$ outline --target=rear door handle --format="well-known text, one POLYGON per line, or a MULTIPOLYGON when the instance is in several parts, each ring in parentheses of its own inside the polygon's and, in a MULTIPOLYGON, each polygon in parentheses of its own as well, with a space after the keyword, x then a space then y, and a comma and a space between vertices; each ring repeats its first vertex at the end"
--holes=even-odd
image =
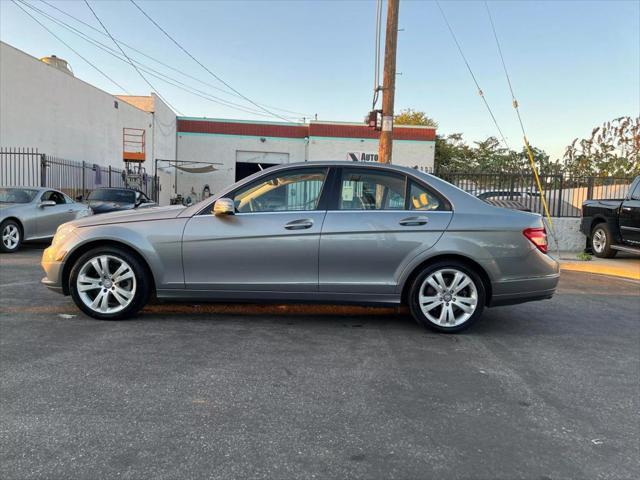
POLYGON ((284 228, 290 230, 294 230, 307 229, 313 226, 314 222, 310 219, 298 219, 300 220, 295 220, 285 224, 284 228))
POLYGON ((424 216, 417 216, 415 217, 408 217, 403 219, 399 221, 399 224, 403 226, 415 226, 424 225, 428 223, 428 218, 424 216))

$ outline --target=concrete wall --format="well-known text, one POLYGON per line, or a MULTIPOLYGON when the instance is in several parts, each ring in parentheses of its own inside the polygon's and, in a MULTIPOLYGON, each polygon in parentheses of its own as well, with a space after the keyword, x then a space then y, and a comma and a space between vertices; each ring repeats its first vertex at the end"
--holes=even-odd
POLYGON ((153 115, 129 104, 79 79, 64 73, 5 43, 0 43, 0 145, 6 147, 36 147, 40 152, 68 159, 122 168, 122 132, 124 127, 145 129, 147 140, 147 167, 149 171, 153 153, 175 156, 175 114, 155 97, 158 115, 155 122, 159 127, 155 139, 152 131, 154 122, 153 115))
MULTIPOLYGON (((584 250, 586 241, 585 237, 579 230, 581 218, 564 218, 552 217, 552 219, 554 230, 558 243, 560 251, 565 252, 578 252, 584 250)), ((549 235, 550 249, 551 252, 555 251, 556 247, 554 240, 549 235)))

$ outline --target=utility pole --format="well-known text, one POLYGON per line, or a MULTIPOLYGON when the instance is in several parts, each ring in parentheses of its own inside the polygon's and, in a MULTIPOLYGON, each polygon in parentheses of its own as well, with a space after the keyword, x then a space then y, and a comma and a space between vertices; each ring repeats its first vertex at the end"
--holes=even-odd
POLYGON ((382 125, 379 143, 379 162, 384 163, 391 163, 392 159, 393 127, 395 85, 396 75, 396 59, 398 28, 399 6, 400 0, 388 0, 387 24, 386 27, 383 83, 382 92, 383 92, 382 107, 382 125))

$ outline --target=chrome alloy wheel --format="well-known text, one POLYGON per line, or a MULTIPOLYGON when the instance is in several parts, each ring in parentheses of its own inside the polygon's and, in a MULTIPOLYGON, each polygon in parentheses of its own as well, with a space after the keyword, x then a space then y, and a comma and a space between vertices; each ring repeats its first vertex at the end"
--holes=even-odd
POLYGON ((599 228, 595 230, 592 239, 592 246, 596 254, 597 253, 602 253, 606 247, 607 241, 606 233, 603 229, 599 228))
POLYGON ((10 250, 14 250, 18 246, 20 239, 20 232, 17 226, 10 223, 6 225, 2 232, 2 242, 6 249, 10 250))
POLYGON ((478 293, 476 285, 470 276, 459 270, 452 268, 436 270, 426 278, 420 287, 418 300, 421 311, 433 324, 445 327, 454 327, 462 324, 468 320, 475 312, 478 302, 478 293))
POLYGON ((129 306, 135 297, 136 289, 136 280, 133 270, 130 265, 121 258, 111 255, 99 255, 86 261, 82 267, 77 277, 76 286, 79 297, 88 308, 98 313, 105 314, 111 314, 119 312, 129 306))

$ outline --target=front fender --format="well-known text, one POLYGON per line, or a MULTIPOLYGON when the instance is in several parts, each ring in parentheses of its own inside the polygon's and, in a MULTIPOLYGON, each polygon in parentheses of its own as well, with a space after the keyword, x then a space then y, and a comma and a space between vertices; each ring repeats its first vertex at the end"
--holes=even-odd
POLYGON ((184 288, 184 274, 182 264, 182 235, 187 219, 180 218, 178 219, 167 219, 161 221, 103 225, 81 228, 76 231, 78 241, 67 254, 67 258, 72 258, 79 249, 84 250, 92 245, 109 244, 121 244, 135 251, 145 260, 153 275, 156 287, 160 289, 184 288))

